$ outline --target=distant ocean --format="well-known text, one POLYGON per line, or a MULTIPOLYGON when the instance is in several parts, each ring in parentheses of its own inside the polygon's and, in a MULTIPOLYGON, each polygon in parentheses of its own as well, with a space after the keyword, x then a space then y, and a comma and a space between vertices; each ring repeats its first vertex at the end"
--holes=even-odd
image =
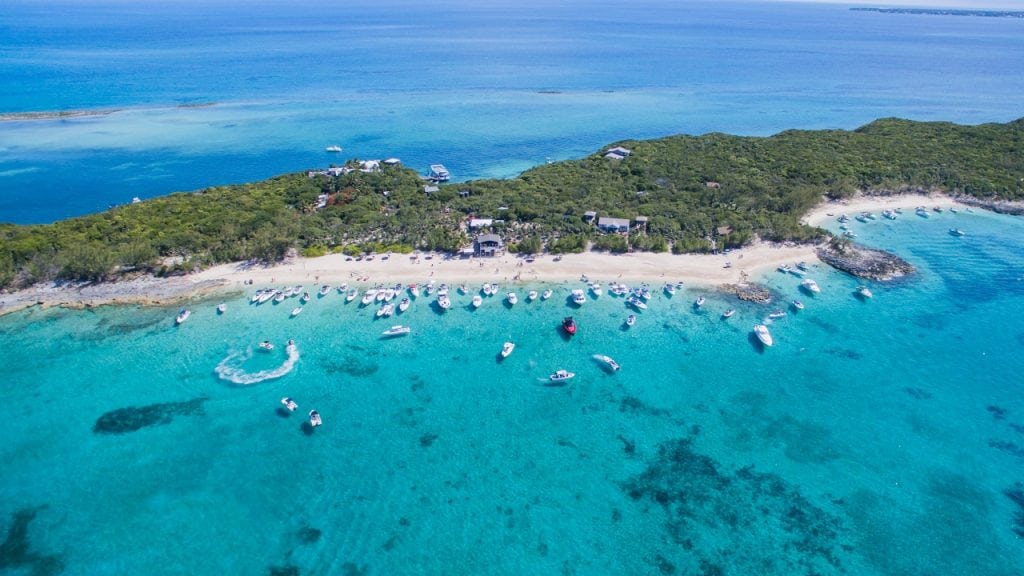
POLYGON ((614 140, 716 131, 760 136, 791 128, 852 128, 885 116, 973 123, 1008 121, 1024 115, 1024 20, 891 14, 849 11, 845 6, 786 3, 637 1, 551 3, 538 0, 454 1, 247 2, 159 0, 151 2, 8 0, 0 12, 0 113, 70 111, 114 112, 107 115, 0 123, 0 222, 46 222, 164 193, 264 178, 279 173, 320 167, 349 158, 399 157, 408 166, 424 172, 430 163, 445 163, 457 180, 512 176, 543 161, 583 156, 614 140), (339 155, 324 152, 330 144, 345 148, 339 155))
MULTIPOLYGON (((406 314, 387 321, 331 292, 289 319, 296 302, 250 306, 247 294, 231 294, 221 317, 215 299, 190 302, 191 319, 175 328, 176 308, 104 307, 80 311, 31 309, 0 317, 0 574, 278 575, 685 575, 1011 576, 1024 573, 1024 248, 1024 219, 979 212, 916 217, 908 210, 900 219, 850 223, 862 242, 900 253, 919 269, 907 280, 871 286, 870 301, 853 296, 859 281, 826 267, 811 268, 822 294, 802 294, 797 276, 772 271, 759 279, 775 293, 773 306, 746 304, 694 285, 670 298, 659 289, 631 329, 623 301, 607 294, 576 309, 565 301, 576 282, 555 285, 551 301, 525 303, 530 285, 517 285, 520 303, 510 308, 495 297, 474 313, 463 295, 442 315, 420 298, 406 314), (750 328, 777 307, 788 315, 769 322, 775 346, 758 346, 750 328), (545 387, 547 375, 562 367, 578 374, 564 387, 545 387), (567 340, 557 328, 564 315, 575 315, 580 333, 567 340), (413 327, 406 337, 382 340, 380 333, 396 322, 413 327), (321 412, 324 425, 312 432, 304 426, 309 409, 321 412), (606 373, 594 355, 611 355, 623 369, 606 373), (496 360, 505 340, 518 343, 508 360, 496 360), (281 409, 284 395, 299 403, 294 414, 281 409)), ((163 2, 39 3, 16 0, 0 9, 0 111, 121 110, 104 116, 0 123, 0 221, 44 222, 170 191, 255 179, 348 158, 398 157, 416 170, 441 161, 460 179, 511 175, 544 161, 585 155, 606 142, 687 132, 771 133, 788 128, 853 128, 883 115, 971 123, 1006 121, 1022 115, 1024 22, 1009 20, 848 12, 844 7, 791 4, 616 2, 554 7, 534 0, 499 3, 340 2, 315 4, 163 2), (332 143, 346 148, 338 157, 323 152, 332 143)))

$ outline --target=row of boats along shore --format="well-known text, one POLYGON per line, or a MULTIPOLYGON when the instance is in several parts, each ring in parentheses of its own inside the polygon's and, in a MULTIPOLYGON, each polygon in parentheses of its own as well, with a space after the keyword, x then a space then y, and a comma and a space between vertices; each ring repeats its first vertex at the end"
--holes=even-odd
MULTIPOLYGON (((945 210, 941 207, 935 206, 930 211, 927 207, 921 206, 917 206, 914 211, 917 216, 926 219, 930 218, 934 214, 941 214, 946 211, 951 214, 956 214, 960 211, 955 207, 949 207, 945 210)), ((856 238, 856 234, 850 229, 850 224, 851 218, 846 214, 842 214, 835 219, 839 222, 842 235, 847 238, 856 238)), ((901 208, 882 210, 882 217, 888 220, 895 220, 905 212, 901 208)), ((867 223, 877 219, 873 213, 866 211, 854 216, 853 220, 863 223, 867 223)), ((949 228, 949 234, 958 237, 962 237, 967 234, 961 228, 949 228)), ((965 212, 974 212, 970 207, 966 207, 965 212)), ((827 216, 835 216, 831 212, 827 216)))

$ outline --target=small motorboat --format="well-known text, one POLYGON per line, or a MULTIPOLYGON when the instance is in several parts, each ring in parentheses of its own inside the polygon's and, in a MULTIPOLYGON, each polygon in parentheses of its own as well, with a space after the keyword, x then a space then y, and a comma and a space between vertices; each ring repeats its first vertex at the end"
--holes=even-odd
POLYGON ((295 411, 298 406, 294 400, 289 397, 285 397, 281 399, 281 404, 290 411, 295 411))
POLYGON ((295 317, 299 315, 302 312, 303 308, 301 307, 294 307, 290 314, 291 317, 295 317))
POLYGON ((527 299, 528 302, 531 302, 537 299, 539 293, 535 290, 531 290, 528 294, 527 299))
POLYGON ((515 344, 512 342, 504 342, 502 350, 500 354, 502 358, 506 358, 513 352, 515 348, 515 344))
POLYGON ((308 292, 304 292, 300 300, 301 300, 302 303, 305 303, 309 302, 311 298, 309 293, 308 292))
POLYGON ((396 325, 382 332, 383 337, 391 337, 405 335, 411 333, 411 328, 407 326, 400 325, 396 325))
POLYGON ((191 313, 188 309, 182 309, 176 317, 175 323, 179 325, 186 321, 189 317, 191 313))
POLYGON ((786 312, 780 309, 778 309, 768 314, 768 318, 771 319, 776 319, 781 318, 786 316, 786 312))
POLYGON ((961 229, 957 228, 952 228, 949 230, 949 234, 953 236, 960 237, 961 237, 965 236, 965 232, 961 229))
POLYGON ((599 282, 594 282, 590 284, 590 290, 596 298, 602 296, 602 288, 599 282))
POLYGON ((703 296, 699 296, 695 301, 694 304, 694 308, 698 308, 702 307, 705 302, 705 298, 703 296))
POLYGON ((586 297, 584 291, 580 289, 573 289, 571 295, 572 293, 572 301, 577 305, 583 305, 586 301, 586 297))
POLYGON ((507 295, 507 301, 508 301, 510 305, 514 305, 518 302, 518 298, 515 292, 508 292, 507 295))
POLYGON ((757 324, 759 325, 755 325, 753 329, 755 334, 758 339, 764 346, 769 347, 773 345, 773 340, 771 335, 769 332, 767 327, 761 324, 757 324))
POLYGON ((805 306, 800 300, 793 300, 792 302, 792 306, 797 310, 804 310, 805 306))
POLYGON ((338 286, 337 290, 338 290, 339 294, 343 294, 347 292, 349 287, 348 283, 344 282, 342 284, 338 286))
POLYGON ((492 294, 492 288, 490 283, 486 283, 482 285, 481 290, 482 295, 487 296, 493 295, 492 294))
POLYGON ((394 306, 390 304, 385 304, 379 308, 376 312, 376 317, 388 317, 392 315, 394 306))
POLYGON ((568 335, 574 335, 577 331, 577 326, 572 316, 563 318, 562 327, 568 335))
POLYGON ((399 312, 404 312, 408 309, 410 305, 410 301, 407 297, 403 297, 398 306, 399 312))
POLYGON ((439 295, 437 298, 437 303, 439 307, 443 310, 447 310, 450 308, 451 304, 450 300, 447 295, 439 295))
POLYGON ((283 302, 287 296, 286 292, 282 291, 277 291, 273 297, 273 301, 275 304, 283 302))
POLYGON ((317 427, 321 425, 322 421, 319 413, 315 410, 311 410, 309 413, 309 422, 312 427, 317 427))
POLYGON ((322 286, 318 292, 318 295, 321 297, 325 296, 329 294, 331 290, 330 286, 326 284, 322 286))
POLYGON ((856 294, 865 299, 869 299, 873 297, 872 293, 867 286, 861 285, 856 290, 856 294))
POLYGON ((262 350, 266 351, 270 351, 274 350, 274 346, 269 340, 265 340, 259 344, 259 346, 262 350))
POLYGON ((220 314, 224 314, 226 311, 226 304, 224 303, 220 303, 216 308, 217 313, 220 314))
POLYGON ((633 314, 631 314, 627 316, 625 324, 630 327, 634 325, 636 321, 636 316, 633 314))
POLYGON ((626 300, 626 304, 630 305, 639 310, 645 310, 649 307, 641 299, 635 296, 631 296, 626 300))
POLYGON ((408 286, 408 291, 410 295, 414 298, 418 297, 420 293, 419 286, 418 288, 417 284, 413 283, 408 286))
POLYGON ((575 373, 567 371, 563 369, 559 369, 554 373, 549 376, 550 382, 563 382, 575 377, 575 373))
POLYGON ((550 289, 545 289, 542 294, 541 296, 542 300, 546 300, 550 298, 554 292, 550 289))
POLYGON ((479 308, 482 304, 483 300, 481 296, 479 295, 474 295, 472 299, 472 306, 474 309, 479 308))
POLYGON ((373 302, 376 296, 377 292, 373 289, 369 289, 365 291, 361 300, 361 305, 368 305, 373 302))
POLYGON ((809 292, 814 293, 820 293, 820 289, 817 283, 812 279, 804 279, 801 283, 801 287, 809 292))
POLYGON ((595 354, 593 358, 601 362, 609 368, 612 372, 616 372, 620 369, 620 365, 616 361, 610 357, 605 355, 595 354))
POLYGON ((458 293, 461 295, 466 295, 468 291, 468 290, 465 284, 461 284, 458 288, 458 293))
POLYGON ((736 312, 735 308, 731 308, 722 313, 722 317, 723 319, 727 319, 732 317, 736 312))
POLYGON ((664 287, 664 291, 668 296, 672 296, 676 293, 676 289, 674 285, 670 283, 667 283, 664 287))
POLYGON ((358 295, 358 289, 354 288, 349 291, 348 292, 345 299, 346 302, 350 302, 354 300, 358 295))
POLYGON ((326 146, 325 151, 331 153, 338 153, 342 152, 342 148, 340 146, 336 145, 326 146))

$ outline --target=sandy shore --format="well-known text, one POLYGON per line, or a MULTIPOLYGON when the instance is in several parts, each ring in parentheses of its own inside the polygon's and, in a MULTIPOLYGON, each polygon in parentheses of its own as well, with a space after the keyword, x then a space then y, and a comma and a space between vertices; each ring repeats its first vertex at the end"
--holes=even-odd
MULTIPOLYGON (((251 266, 241 263, 220 265, 189 276, 164 279, 145 277, 114 283, 87 285, 38 285, 21 291, 0 295, 0 315, 34 305, 84 307, 114 304, 170 305, 222 291, 252 291, 258 287, 291 285, 348 284, 358 286, 377 284, 422 283, 431 279, 452 284, 465 283, 478 286, 488 281, 505 285, 578 281, 582 275, 602 282, 621 281, 626 283, 680 281, 693 285, 716 286, 740 281, 745 273, 752 279, 782 264, 803 261, 819 263, 811 245, 757 243, 725 255, 683 255, 640 253, 616 255, 594 252, 561 256, 541 255, 531 259, 510 255, 493 258, 448 258, 440 254, 400 255, 379 255, 371 261, 356 261, 337 254, 316 258, 295 258, 274 266, 251 266)), ((814 226, 845 213, 852 216, 864 211, 878 212, 887 208, 910 210, 917 206, 949 208, 957 203, 948 196, 902 195, 898 196, 861 196, 842 202, 826 202, 814 209, 803 219, 814 226)))

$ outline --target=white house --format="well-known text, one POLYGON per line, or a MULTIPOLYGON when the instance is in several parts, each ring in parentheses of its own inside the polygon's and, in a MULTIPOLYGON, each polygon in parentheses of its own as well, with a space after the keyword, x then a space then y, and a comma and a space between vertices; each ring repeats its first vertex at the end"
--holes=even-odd
POLYGON ((629 232, 630 219, 604 217, 598 218, 598 228, 606 232, 629 232))

